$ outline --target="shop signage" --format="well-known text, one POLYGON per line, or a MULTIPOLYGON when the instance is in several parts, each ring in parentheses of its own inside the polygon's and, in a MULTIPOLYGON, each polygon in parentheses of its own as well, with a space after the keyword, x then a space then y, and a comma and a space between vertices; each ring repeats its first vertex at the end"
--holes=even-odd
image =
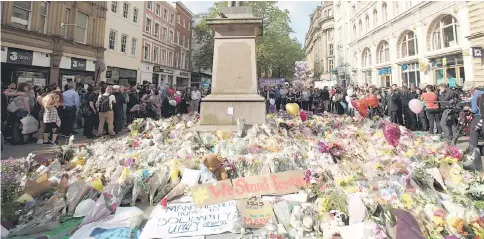
POLYGON ((260 79, 259 80, 259 85, 260 87, 271 86, 281 85, 285 84, 285 79, 271 78, 262 78, 260 79))
POLYGON ((401 70, 407 70, 408 69, 408 65, 407 64, 403 64, 401 68, 403 69, 401 70))
POLYGON ((134 78, 138 77, 135 75, 137 75, 137 71, 133 70, 119 69, 118 70, 119 78, 134 78))
POLYGON ((28 65, 32 65, 33 57, 33 51, 26 50, 15 48, 8 48, 8 52, 7 63, 19 64, 28 65))
POLYGON ((71 69, 74 70, 80 70, 85 71, 86 69, 86 60, 84 59, 75 58, 71 58, 71 69))
POLYGON ((180 71, 179 75, 183 77, 188 77, 186 78, 190 77, 189 73, 180 71))
POLYGON ((153 66, 153 72, 156 73, 163 73, 172 74, 173 72, 172 70, 168 70, 163 68, 160 66, 153 66))
POLYGON ((106 73, 106 78, 111 78, 112 76, 112 71, 111 70, 107 70, 106 73))
POLYGON ((378 70, 378 75, 388 75, 392 73, 392 71, 391 67, 387 67, 389 68, 383 68, 378 70))
POLYGON ((472 49, 472 56, 478 58, 482 58, 482 47, 474 47, 470 48, 472 49))

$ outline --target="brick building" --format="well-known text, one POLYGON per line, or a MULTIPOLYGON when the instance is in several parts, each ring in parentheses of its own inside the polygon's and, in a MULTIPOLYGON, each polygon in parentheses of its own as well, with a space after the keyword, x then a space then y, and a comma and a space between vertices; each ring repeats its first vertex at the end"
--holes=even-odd
POLYGON ((191 62, 190 64, 191 56, 191 33, 192 21, 193 15, 187 7, 180 2, 176 2, 176 8, 177 16, 176 14, 175 37, 175 65, 174 76, 176 80, 176 86, 191 86, 191 62))
POLYGON ((14 82, 20 83, 29 81, 39 85, 46 85, 50 83, 62 83, 79 75, 84 82, 92 82, 98 80, 100 73, 105 70, 104 59, 104 43, 107 3, 100 1, 85 1, 81 2, 73 1, 58 2, 54 1, 28 1, 24 2, 2 1, 1 16, 1 77, 3 83, 14 82))

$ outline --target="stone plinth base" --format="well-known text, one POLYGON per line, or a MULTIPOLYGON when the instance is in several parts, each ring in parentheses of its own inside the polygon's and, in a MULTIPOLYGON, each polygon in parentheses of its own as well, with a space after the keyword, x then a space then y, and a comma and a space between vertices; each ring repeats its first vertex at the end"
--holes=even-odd
POLYGON ((265 112, 266 108, 265 101, 262 97, 256 94, 236 94, 234 95, 210 95, 202 99, 200 114, 201 112, 200 126, 205 128, 209 127, 236 126, 238 118, 244 118, 246 125, 264 124, 265 120, 265 112), (233 115, 228 114, 229 108, 233 108, 233 115))

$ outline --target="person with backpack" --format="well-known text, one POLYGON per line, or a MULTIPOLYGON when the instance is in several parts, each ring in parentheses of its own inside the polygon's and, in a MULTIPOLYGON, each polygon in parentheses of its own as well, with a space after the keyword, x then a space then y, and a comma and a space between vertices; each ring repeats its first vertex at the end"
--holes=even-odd
POLYGON ((115 134, 114 131, 114 127, 113 122, 114 124, 113 104, 116 103, 115 96, 111 94, 112 90, 112 86, 108 86, 106 89, 105 93, 99 96, 98 100, 96 104, 98 109, 99 115, 99 122, 97 135, 98 137, 102 136, 103 131, 105 122, 107 122, 108 126, 108 132, 112 138, 115 134))

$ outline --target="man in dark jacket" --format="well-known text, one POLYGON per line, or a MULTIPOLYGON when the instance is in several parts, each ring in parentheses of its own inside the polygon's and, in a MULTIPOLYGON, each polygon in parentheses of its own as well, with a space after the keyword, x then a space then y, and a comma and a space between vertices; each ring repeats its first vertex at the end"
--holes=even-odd
POLYGON ((411 111, 409 107, 409 103, 412 99, 416 99, 417 98, 416 93, 412 92, 409 91, 407 86, 403 86, 402 88, 402 92, 401 96, 402 100, 403 114, 405 121, 405 125, 408 129, 413 130, 415 130, 416 122, 416 117, 415 113, 411 111))
POLYGON ((401 122, 400 120, 402 116, 400 113, 401 105, 401 99, 399 94, 393 90, 393 88, 388 89, 387 99, 388 113, 391 119, 391 122, 399 124, 401 122))
POLYGON ((323 110, 327 112, 331 112, 330 107, 330 93, 327 86, 325 86, 322 91, 320 96, 322 101, 323 106, 323 110))
POLYGON ((453 107, 456 102, 457 104, 457 98, 455 92, 449 89, 447 84, 443 83, 439 85, 440 93, 439 99, 442 111, 441 122, 440 122, 444 136, 445 140, 452 140, 453 136, 457 133, 457 127, 454 114, 453 107))

